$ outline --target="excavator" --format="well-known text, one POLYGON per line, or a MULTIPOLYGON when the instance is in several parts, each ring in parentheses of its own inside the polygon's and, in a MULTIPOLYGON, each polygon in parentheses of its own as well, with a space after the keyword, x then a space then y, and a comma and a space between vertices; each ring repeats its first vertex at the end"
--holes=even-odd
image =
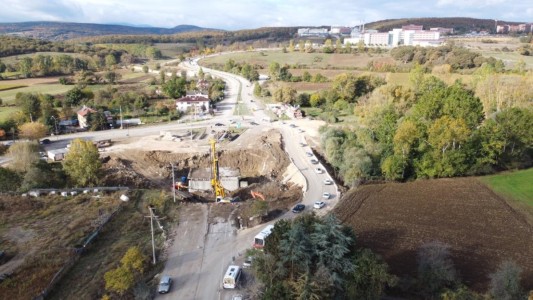
POLYGON ((216 140, 210 139, 211 150, 212 170, 212 175, 211 184, 213 188, 215 195, 215 201, 218 203, 230 203, 232 199, 227 197, 224 189, 220 182, 219 170, 218 161, 218 156, 216 150, 216 140))

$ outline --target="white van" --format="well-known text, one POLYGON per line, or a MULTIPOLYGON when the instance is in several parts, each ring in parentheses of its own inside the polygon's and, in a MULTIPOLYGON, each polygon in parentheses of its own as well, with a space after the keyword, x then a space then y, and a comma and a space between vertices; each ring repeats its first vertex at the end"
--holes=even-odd
POLYGON ((241 268, 238 266, 234 265, 230 265, 227 270, 224 276, 223 281, 223 288, 226 289, 233 289, 237 288, 238 282, 240 278, 241 274, 241 268))

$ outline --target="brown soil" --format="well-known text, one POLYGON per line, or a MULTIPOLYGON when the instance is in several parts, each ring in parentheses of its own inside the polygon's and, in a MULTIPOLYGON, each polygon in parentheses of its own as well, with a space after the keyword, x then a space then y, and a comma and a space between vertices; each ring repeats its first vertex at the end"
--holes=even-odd
MULTIPOLYGON (((109 160, 104 166, 106 170, 106 176, 105 181, 115 183, 123 180, 123 185, 132 184, 136 187, 148 187, 152 186, 167 187, 171 185, 171 163, 175 164, 176 176, 187 176, 191 168, 204 168, 212 166, 207 148, 202 148, 200 152, 190 153, 174 153, 170 151, 151 151, 127 150, 111 153, 109 160)), ((247 141, 251 148, 239 150, 229 145, 225 151, 225 145, 219 151, 219 167, 239 168, 242 178, 247 178, 250 183, 258 182, 264 179, 278 179, 283 173, 289 162, 288 158, 281 145, 281 133, 272 130, 258 136, 252 141, 247 141)))
POLYGON ((412 182, 403 184, 395 183, 368 185, 349 191, 343 198, 334 211, 342 222, 354 228, 360 246, 369 248, 382 255, 389 264, 393 273, 402 276, 416 276, 416 250, 424 243, 436 240, 443 242, 451 246, 452 258, 465 284, 479 291, 485 291, 489 282, 489 276, 503 260, 513 260, 523 268, 522 276, 524 287, 528 290, 533 289, 533 229, 522 216, 507 205, 505 201, 474 178, 462 178, 412 182))

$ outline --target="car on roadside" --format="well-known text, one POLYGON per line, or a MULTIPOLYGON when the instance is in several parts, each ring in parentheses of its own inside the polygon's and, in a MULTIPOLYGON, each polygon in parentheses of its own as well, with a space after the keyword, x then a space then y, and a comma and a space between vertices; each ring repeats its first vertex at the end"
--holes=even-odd
POLYGON ((301 147, 305 147, 307 145, 305 143, 301 142, 299 143, 301 147))
POLYGON ((310 152, 306 152, 306 154, 308 157, 312 157, 313 155, 314 154, 310 152))
POLYGON ((323 182, 324 185, 332 185, 333 183, 333 181, 329 179, 325 179, 323 182))
POLYGON ((243 268, 250 268, 252 265, 253 258, 252 256, 248 256, 248 258, 247 256, 243 263, 243 268))
POLYGON ((331 196, 332 195, 328 192, 324 192, 322 196, 324 199, 329 199, 331 196))
POLYGON ((317 174, 321 174, 324 173, 324 170, 320 168, 316 168, 315 171, 317 174))
POLYGON ((224 124, 220 123, 215 123, 215 126, 224 126, 224 124))
POLYGON ((320 162, 316 159, 312 159, 309 161, 313 164, 317 164, 320 162))
POLYGON ((316 209, 320 209, 324 207, 325 206, 325 202, 321 201, 316 201, 314 204, 314 208, 316 209))
POLYGON ((40 141, 40 144, 51 144, 51 140, 49 139, 44 139, 40 141))
POLYGON ((233 295, 232 298, 232 300, 242 300, 244 299, 242 295, 238 294, 237 295, 233 295))
POLYGON ((160 294, 164 294, 169 292, 172 284, 172 279, 167 275, 163 275, 161 279, 158 286, 158 293, 160 294))
POLYGON ((291 124, 289 125, 291 128, 295 128, 297 126, 295 124, 291 124))
POLYGON ((305 205, 303 204, 298 204, 294 206, 292 210, 293 213, 298 213, 302 212, 305 208, 305 205))
POLYGON ((299 133, 303 133, 306 132, 302 129, 298 129, 299 133))

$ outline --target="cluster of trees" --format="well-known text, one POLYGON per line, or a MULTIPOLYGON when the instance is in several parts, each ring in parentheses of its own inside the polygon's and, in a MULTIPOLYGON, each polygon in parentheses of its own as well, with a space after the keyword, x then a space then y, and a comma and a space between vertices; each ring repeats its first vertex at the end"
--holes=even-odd
POLYGON ((391 49, 390 53, 393 58, 404 63, 408 63, 412 62, 429 67, 445 64, 449 64, 453 70, 470 69, 479 67, 485 63, 492 65, 501 72, 504 70, 504 65, 502 61, 491 58, 485 58, 480 54, 461 47, 454 46, 452 42, 447 45, 438 47, 426 47, 404 46, 391 49))
POLYGON ((151 45, 143 44, 99 44, 98 46, 107 48, 119 51, 124 51, 133 56, 139 58, 158 59, 162 59, 162 51, 157 48, 151 45))
POLYGON ((269 66, 269 74, 273 80, 291 82, 302 82, 300 81, 317 83, 322 82, 329 82, 328 78, 317 72, 313 77, 307 70, 303 72, 302 76, 294 76, 289 70, 290 66, 286 64, 282 66, 276 62, 272 62, 269 66))
POLYGON ((473 93, 459 82, 449 86, 435 77, 425 77, 412 73, 414 90, 398 86, 385 86, 376 90, 373 94, 357 104, 354 111, 360 122, 356 128, 348 129, 328 128, 322 129, 322 144, 328 159, 347 184, 355 184, 358 179, 379 178, 393 179, 449 177, 473 174, 490 173, 497 169, 511 168, 531 165, 533 137, 528 128, 533 128, 533 111, 529 108, 512 107, 500 111, 492 117, 485 119, 482 102, 473 93))
POLYGON ((200 31, 187 32, 169 35, 111 35, 96 37, 81 38, 78 41, 90 42, 96 44, 110 44, 114 43, 129 44, 142 44, 165 43, 193 43, 197 45, 197 48, 201 50, 204 46, 226 45, 241 42, 265 39, 274 42, 278 42, 287 40, 294 36, 297 31, 298 27, 264 27, 256 29, 232 31, 231 32, 225 31, 208 30, 200 31))
POLYGON ((76 71, 87 70, 90 68, 90 61, 87 59, 79 58, 64 54, 54 56, 38 54, 32 57, 25 57, 20 60, 17 65, 17 70, 23 77, 34 77, 54 75, 60 75, 71 74, 76 71))
POLYGON ((340 224, 338 220, 331 214, 321 220, 311 213, 292 220, 282 220, 277 222, 271 234, 267 237, 264 252, 257 253, 254 262, 254 269, 256 277, 260 283, 260 288, 254 298, 263 299, 379 299, 385 288, 396 284, 396 277, 388 274, 388 267, 379 257, 368 250, 356 250, 355 236, 351 229, 340 224))
POLYGON ((100 179, 102 165, 97 147, 90 141, 76 139, 72 141, 71 147, 62 164, 60 163, 48 163, 40 158, 39 149, 40 151, 39 143, 35 139, 28 141, 15 143, 8 149, 8 156, 12 159, 8 169, 0 167, 0 192, 19 191, 26 191, 36 188, 63 188, 67 186, 77 186, 81 187, 94 186, 98 184, 100 179))
POLYGON ((226 72, 230 72, 239 75, 243 76, 245 78, 250 81, 255 81, 259 80, 259 74, 257 70, 260 67, 245 63, 239 63, 235 62, 232 58, 225 63, 223 70, 226 72))
POLYGON ((0 57, 10 56, 15 55, 38 52, 77 52, 80 48, 78 45, 55 42, 48 41, 37 39, 25 38, 12 36, 8 35, 0 35, 0 57))

